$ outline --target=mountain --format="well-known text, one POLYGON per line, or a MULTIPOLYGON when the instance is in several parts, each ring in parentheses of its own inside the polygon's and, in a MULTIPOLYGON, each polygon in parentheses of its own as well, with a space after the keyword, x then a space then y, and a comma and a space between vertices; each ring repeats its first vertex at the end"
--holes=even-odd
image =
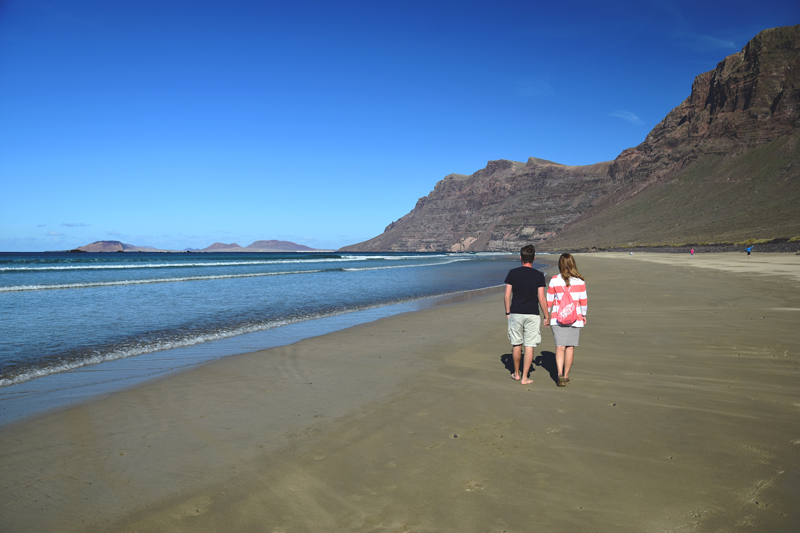
POLYGON ((216 242, 211 245, 205 248, 197 250, 203 252, 232 252, 230 251, 241 252, 246 250, 236 243, 227 244, 216 242))
POLYGON ((127 252, 150 251, 161 251, 159 250, 148 246, 141 247, 116 241, 97 241, 90 244, 76 248, 78 250, 88 252, 127 252))
MULTIPOLYGON (((242 247, 236 243, 227 244, 217 242, 203 249, 186 248, 182 251, 201 252, 304 252, 327 251, 314 249, 306 246, 287 241, 269 240, 259 240, 246 247, 242 247)), ((172 250, 162 250, 147 246, 137 246, 116 241, 99 241, 77 248, 73 251, 96 252, 172 252, 172 250)))
POLYGON ((472 251, 518 249, 525 244, 538 243, 556 234, 568 223, 576 219, 599 199, 609 194, 612 183, 608 175, 609 162, 586 166, 568 166, 530 157, 527 163, 502 160, 489 162, 487 167, 469 176, 451 174, 438 183, 429 195, 420 199, 410 213, 389 225, 382 235, 360 244, 342 248, 343 251, 472 251))
POLYGON ((260 240, 254 242, 245 248, 248 250, 255 251, 318 251, 306 246, 287 241, 271 240, 260 240))
POLYGON ((639 146, 624 151, 613 161, 575 168, 532 157, 525 163, 499 160, 471 175, 449 175, 439 182, 428 196, 421 198, 411 212, 388 226, 382 234, 365 242, 345 247, 341 251, 509 251, 531 243, 542 249, 555 249, 738 241, 800 237, 800 142, 800 26, 764 30, 739 52, 724 59, 714 70, 696 76, 689 97, 662 120, 639 146))
POLYGON ((800 26, 763 30, 740 51, 726 58, 714 70, 695 77, 690 96, 663 119, 648 135, 643 143, 620 154, 608 170, 610 177, 620 188, 547 244, 552 247, 637 244, 644 245, 743 241, 749 239, 791 238, 800 235, 800 82, 800 26))
POLYGON ((197 251, 206 252, 305 252, 322 251, 288 241, 270 240, 260 240, 254 242, 246 247, 242 247, 236 243, 226 244, 217 242, 208 247, 197 251))

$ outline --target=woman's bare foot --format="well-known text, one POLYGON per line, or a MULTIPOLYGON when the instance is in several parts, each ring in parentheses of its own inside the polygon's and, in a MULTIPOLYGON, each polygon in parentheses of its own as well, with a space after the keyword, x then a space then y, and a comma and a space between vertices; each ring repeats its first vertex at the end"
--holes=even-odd
POLYGON ((534 382, 535 381, 526 377, 520 381, 521 383, 521 384, 525 385, 530 384, 534 382))
POLYGON ((520 379, 520 377, 518 373, 514 373, 511 375, 512 379, 519 381, 520 379))

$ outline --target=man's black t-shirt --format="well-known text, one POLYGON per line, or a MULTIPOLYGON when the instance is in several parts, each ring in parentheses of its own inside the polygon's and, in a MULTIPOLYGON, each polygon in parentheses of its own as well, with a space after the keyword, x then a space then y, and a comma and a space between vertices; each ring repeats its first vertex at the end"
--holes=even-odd
POLYGON ((512 299, 510 309, 510 313, 519 314, 539 314, 538 289, 546 286, 545 278, 544 274, 534 268, 523 266, 510 270, 504 282, 512 286, 512 299))

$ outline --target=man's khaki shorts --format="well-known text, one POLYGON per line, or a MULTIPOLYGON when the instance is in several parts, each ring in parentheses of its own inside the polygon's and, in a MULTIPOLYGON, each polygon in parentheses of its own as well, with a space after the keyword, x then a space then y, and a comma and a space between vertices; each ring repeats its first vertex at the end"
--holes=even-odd
POLYGON ((526 314, 515 314, 511 313, 508 319, 508 337, 513 347, 520 345, 535 347, 541 342, 541 336, 540 331, 541 319, 540 315, 526 314))

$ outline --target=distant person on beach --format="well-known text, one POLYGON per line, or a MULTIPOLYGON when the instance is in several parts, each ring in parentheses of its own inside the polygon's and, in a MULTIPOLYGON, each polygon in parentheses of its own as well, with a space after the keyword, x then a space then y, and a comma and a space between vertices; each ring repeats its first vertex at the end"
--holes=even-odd
POLYGON ((580 330, 586 325, 587 299, 586 285, 584 278, 577 269, 573 255, 565 253, 560 256, 558 265, 560 274, 552 277, 547 292, 547 304, 549 308, 549 315, 552 319, 550 326, 553 332, 556 349, 556 362, 558 373, 558 386, 563 387, 570 382, 569 373, 574 359, 574 349, 579 343, 580 330))
POLYGON ((695 252, 694 248, 691 248, 690 253, 690 254, 692 258, 695 252))
POLYGON ((753 248, 753 246, 749 246, 751 247, 746 248, 747 256, 749 258, 751 254, 751 252, 753 248))
POLYGON ((549 316, 546 297, 546 281, 543 274, 532 266, 535 256, 535 248, 530 244, 521 249, 520 258, 523 266, 510 270, 505 280, 506 285, 504 298, 507 321, 508 337, 512 345, 512 354, 514 366, 513 378, 525 385, 533 382, 528 376, 534 355, 534 349, 541 341, 540 325, 541 321, 539 310, 540 306, 545 315, 545 327, 548 326, 549 316), (525 349, 522 372, 520 372, 523 344, 525 349))

